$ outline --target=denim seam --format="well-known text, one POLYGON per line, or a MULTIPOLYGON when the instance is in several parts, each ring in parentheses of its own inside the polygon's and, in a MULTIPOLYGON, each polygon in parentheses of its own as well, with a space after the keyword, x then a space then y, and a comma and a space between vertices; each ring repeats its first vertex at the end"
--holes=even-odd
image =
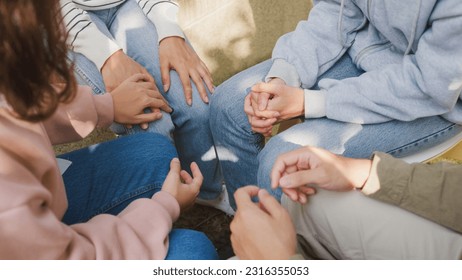
POLYGON ((87 85, 91 87, 93 92, 97 94, 103 94, 103 91, 96 86, 87 75, 85 75, 84 71, 83 71, 76 65, 74 65, 74 71, 85 81, 87 85))
POLYGON ((392 155, 399 153, 406 149, 410 147, 419 145, 419 143, 423 143, 427 141, 429 139, 433 137, 437 137, 444 134, 445 133, 451 131, 456 125, 457 124, 452 124, 436 132, 411 142, 404 145, 388 151, 386 152, 392 155))
POLYGON ((101 207, 95 211, 93 216, 90 216, 83 220, 88 220, 93 217, 97 215, 105 213, 114 208, 133 198, 142 194, 158 188, 161 188, 163 183, 157 183, 155 184, 151 184, 144 187, 139 188, 136 190, 132 192, 123 195, 114 200, 107 204, 101 207))

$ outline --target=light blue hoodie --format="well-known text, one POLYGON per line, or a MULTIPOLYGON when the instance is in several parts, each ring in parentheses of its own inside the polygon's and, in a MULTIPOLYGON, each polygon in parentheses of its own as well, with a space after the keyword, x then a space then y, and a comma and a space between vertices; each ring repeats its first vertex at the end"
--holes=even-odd
POLYGON ((345 122, 362 123, 379 123, 394 119, 408 121, 423 117, 440 115, 450 121, 462 124, 462 111, 461 88, 448 87, 451 83, 462 77, 462 0, 330 0, 316 1, 307 21, 300 22, 294 31, 283 36, 279 39, 273 51, 273 65, 267 77, 280 77, 290 85, 305 88, 305 114, 306 118, 325 117, 345 122), (308 90, 314 85, 318 77, 335 64, 347 52, 355 64, 366 72, 359 77, 342 80, 323 79, 319 83, 321 91, 308 90))

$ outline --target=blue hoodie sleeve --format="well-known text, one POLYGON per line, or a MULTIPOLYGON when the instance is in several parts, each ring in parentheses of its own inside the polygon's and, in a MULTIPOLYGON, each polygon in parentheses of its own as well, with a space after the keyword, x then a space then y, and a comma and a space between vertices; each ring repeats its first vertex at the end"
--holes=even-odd
POLYGON ((391 120, 411 121, 419 118, 440 115, 453 122, 462 123, 462 112, 461 89, 448 88, 455 79, 462 77, 462 8, 459 1, 439 1, 433 10, 427 23, 427 28, 418 41, 416 51, 404 56, 400 63, 390 64, 382 68, 369 71, 358 77, 339 81, 328 79, 320 81, 319 86, 325 91, 326 107, 326 117, 341 121, 365 124, 385 122, 391 120))
MULTIPOLYGON (((365 18, 360 9, 350 0, 328 0, 324 1, 314 1, 314 6, 311 11, 308 20, 300 22, 294 31, 284 35, 279 39, 273 51, 272 58, 275 61, 274 68, 284 64, 279 61, 283 60, 295 68, 303 88, 311 88, 316 82, 318 77, 334 65, 343 55, 352 44, 354 40, 356 33, 365 23, 365 18), (343 34, 333 36, 333 34, 343 34)), ((282 73, 288 71, 278 71, 272 68, 269 73, 282 73)), ((291 79, 298 79, 293 77, 291 79)))

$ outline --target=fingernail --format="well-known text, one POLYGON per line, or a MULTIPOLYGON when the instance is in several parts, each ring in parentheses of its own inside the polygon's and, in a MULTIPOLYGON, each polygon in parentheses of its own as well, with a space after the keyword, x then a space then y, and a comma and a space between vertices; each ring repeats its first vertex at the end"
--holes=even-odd
POLYGON ((148 126, 147 124, 141 124, 141 128, 145 130, 149 127, 148 126))
POLYGON ((279 183, 281 187, 285 187, 289 185, 290 184, 289 180, 285 177, 283 177, 281 178, 279 183))
POLYGON ((167 92, 169 88, 168 85, 163 85, 164 92, 167 92))
POLYGON ((179 162, 179 159, 175 157, 175 158, 172 159, 172 161, 179 162))
POLYGON ((212 94, 215 93, 215 88, 217 87, 213 86, 211 92, 212 94))
POLYGON ((187 99, 187 104, 190 106, 192 106, 192 99, 187 99))
POLYGON ((208 105, 209 101, 209 100, 207 96, 205 96, 205 101, 208 105))

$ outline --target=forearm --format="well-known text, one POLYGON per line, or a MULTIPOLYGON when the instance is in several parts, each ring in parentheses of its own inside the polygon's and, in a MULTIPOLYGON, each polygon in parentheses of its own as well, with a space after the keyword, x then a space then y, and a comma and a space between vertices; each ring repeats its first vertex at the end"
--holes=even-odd
POLYGON ((44 123, 45 128, 52 144, 60 144, 79 140, 87 136, 96 128, 105 128, 112 124, 114 117, 114 111, 112 98, 110 94, 100 95, 92 95, 90 87, 79 86, 75 97, 71 103, 67 104, 61 103, 54 114, 48 119, 44 123))

